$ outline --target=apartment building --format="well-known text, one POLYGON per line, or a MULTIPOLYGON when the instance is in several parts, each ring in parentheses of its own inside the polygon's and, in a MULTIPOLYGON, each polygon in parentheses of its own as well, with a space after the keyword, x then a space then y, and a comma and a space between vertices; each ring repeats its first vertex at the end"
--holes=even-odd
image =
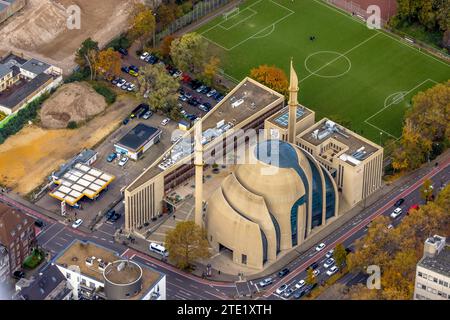
POLYGON ((450 300, 450 247, 446 243, 446 238, 438 235, 434 235, 426 240, 424 246, 424 255, 417 265, 415 283, 414 300, 450 300))

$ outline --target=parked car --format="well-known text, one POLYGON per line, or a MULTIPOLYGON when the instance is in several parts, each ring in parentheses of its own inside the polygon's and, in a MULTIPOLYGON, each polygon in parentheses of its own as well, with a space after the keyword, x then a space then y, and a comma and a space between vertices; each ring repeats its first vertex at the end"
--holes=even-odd
POLYGON ((25 278, 25 273, 22 271, 18 270, 13 273, 13 277, 18 280, 23 279, 21 278, 25 278))
POLYGON ((145 120, 148 120, 153 114, 153 112, 152 111, 148 111, 141 117, 145 120))
POLYGON ((331 249, 331 250, 327 252, 326 257, 327 258, 331 258, 332 257, 334 253, 334 249, 331 249))
POLYGON ((324 267, 327 268, 328 268, 335 264, 335 260, 332 258, 330 258, 326 260, 324 264, 324 267))
POLYGON ((333 266, 325 273, 329 276, 330 276, 334 275, 337 271, 338 273, 339 268, 337 266, 333 266))
POLYGON ((129 118, 125 118, 122 123, 124 124, 122 125, 127 125, 129 123, 130 119, 129 118))
POLYGON ((114 223, 114 222, 118 221, 121 217, 122 215, 119 213, 115 213, 110 219, 110 221, 114 223))
POLYGON ((35 220, 34 225, 39 228, 41 228, 45 225, 43 221, 38 219, 39 220, 35 220))
POLYGON ((147 52, 145 52, 141 54, 140 58, 141 60, 145 60, 149 55, 149 53, 147 52))
POLYGON ((203 94, 208 94, 211 89, 211 88, 206 86, 199 92, 203 94))
POLYGON ((135 90, 136 88, 135 84, 130 84, 127 89, 130 93, 131 92, 135 90))
POLYGON ((289 288, 285 290, 283 294, 284 299, 285 298, 289 298, 293 293, 295 291, 291 288, 289 288))
POLYGON ((392 212, 390 216, 394 219, 400 216, 402 212, 402 209, 399 207, 397 208, 392 212))
POLYGON ((122 79, 118 78, 114 78, 111 82, 113 85, 117 85, 117 83, 122 79))
POLYGON ((125 166, 129 159, 128 157, 123 157, 119 162, 119 166, 123 167, 125 166))
POLYGON ((170 119, 168 118, 166 118, 162 120, 161 124, 162 126, 166 126, 170 121, 170 119))
POLYGON ((210 90, 207 94, 206 93, 207 97, 211 97, 215 95, 217 92, 215 89, 210 90))
POLYGON ((296 289, 300 289, 306 284, 305 280, 301 279, 303 280, 301 280, 295 285, 296 289))
POLYGON ((181 94, 180 94, 178 99, 181 101, 186 102, 188 101, 188 99, 185 95, 181 94))
POLYGON ((417 210, 419 209, 419 205, 415 204, 411 206, 408 210, 407 215, 409 215, 409 213, 413 210, 417 210))
POLYGON ((131 70, 130 69, 129 74, 135 77, 138 77, 139 74, 137 74, 139 73, 133 70, 131 70))
POLYGON ((287 268, 286 268, 282 269, 282 270, 278 272, 278 277, 281 278, 282 278, 288 274, 289 274, 290 270, 287 268))
POLYGON ((117 87, 119 87, 119 88, 126 84, 128 82, 124 79, 119 79, 121 80, 117 83, 117 87))
POLYGON ((317 262, 315 262, 311 264, 308 268, 309 270, 309 268, 316 269, 319 267, 319 263, 317 262))
POLYGON ((204 85, 199 85, 201 86, 197 87, 196 91, 197 93, 201 93, 205 88, 208 88, 204 85))
POLYGON ((139 72, 139 68, 138 67, 134 65, 130 65, 129 68, 131 70, 135 71, 137 74, 139 72))
POLYGON ((317 246, 316 246, 315 250, 318 252, 322 251, 326 246, 325 243, 321 243, 317 246))
POLYGON ((183 73, 179 70, 177 70, 173 75, 174 78, 179 78, 182 74, 183 73))
POLYGON ((76 229, 82 225, 83 221, 82 219, 78 219, 72 224, 72 228, 76 229))
POLYGON ((395 207, 399 207, 403 204, 405 200, 404 198, 399 198, 401 199, 398 199, 394 205, 395 207))
POLYGON ((265 278, 265 279, 259 282, 259 286, 262 288, 266 287, 267 286, 268 286, 273 283, 273 279, 269 277, 270 278, 265 278))
POLYGON ((117 154, 116 153, 113 153, 109 154, 107 158, 107 162, 112 162, 117 158, 117 154))
POLYGON ((276 288, 276 293, 278 294, 282 294, 288 287, 288 285, 286 284, 281 285, 277 290, 276 288))
POLYGON ((109 210, 106 214, 105 216, 107 220, 109 220, 116 214, 115 210, 109 210))
POLYGON ((127 50, 123 48, 119 48, 118 51, 120 53, 124 56, 127 56, 128 54, 128 50, 127 50))
POLYGON ((121 71, 125 73, 129 73, 130 71, 129 67, 125 66, 122 66, 121 69, 121 71))
POLYGON ((320 273, 320 269, 315 269, 313 272, 314 277, 317 277, 320 273))

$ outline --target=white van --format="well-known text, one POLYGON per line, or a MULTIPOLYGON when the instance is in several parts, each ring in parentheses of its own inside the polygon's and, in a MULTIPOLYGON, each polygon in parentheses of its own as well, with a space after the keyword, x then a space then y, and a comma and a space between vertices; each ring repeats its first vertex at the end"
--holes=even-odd
POLYGON ((153 252, 155 252, 165 257, 168 257, 169 253, 168 252, 165 248, 165 247, 156 243, 151 243, 149 247, 149 250, 153 252))

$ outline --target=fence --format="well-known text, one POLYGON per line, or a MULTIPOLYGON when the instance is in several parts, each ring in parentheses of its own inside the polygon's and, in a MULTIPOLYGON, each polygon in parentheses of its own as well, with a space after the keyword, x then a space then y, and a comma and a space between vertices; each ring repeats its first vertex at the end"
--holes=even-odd
POLYGON ((197 3, 190 12, 172 22, 168 27, 161 32, 156 35, 156 42, 158 43, 166 36, 172 34, 186 26, 194 22, 199 20, 210 13, 223 6, 233 1, 234 0, 204 0, 204 1, 197 3))
MULTIPOLYGON (((394 37, 406 44, 417 47, 419 50, 423 49, 432 54, 438 57, 447 61, 450 61, 450 55, 446 54, 445 49, 440 50, 422 41, 416 39, 412 39, 412 37, 394 28, 391 28, 386 20, 382 18, 381 22, 384 30, 394 37)), ((352 1, 344 0, 323 0, 328 4, 340 9, 348 12, 365 22, 369 18, 371 14, 366 12, 368 10, 362 9, 359 4, 352 1)))

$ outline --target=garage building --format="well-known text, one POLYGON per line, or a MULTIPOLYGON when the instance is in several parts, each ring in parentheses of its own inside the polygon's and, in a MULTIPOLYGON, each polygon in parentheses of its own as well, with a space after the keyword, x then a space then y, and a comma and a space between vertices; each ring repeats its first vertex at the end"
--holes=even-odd
POLYGON ((162 132, 160 129, 152 127, 146 125, 141 123, 136 126, 124 136, 121 138, 119 142, 114 145, 116 152, 121 153, 126 155, 130 158, 134 160, 138 160, 151 146, 159 142, 162 132))

